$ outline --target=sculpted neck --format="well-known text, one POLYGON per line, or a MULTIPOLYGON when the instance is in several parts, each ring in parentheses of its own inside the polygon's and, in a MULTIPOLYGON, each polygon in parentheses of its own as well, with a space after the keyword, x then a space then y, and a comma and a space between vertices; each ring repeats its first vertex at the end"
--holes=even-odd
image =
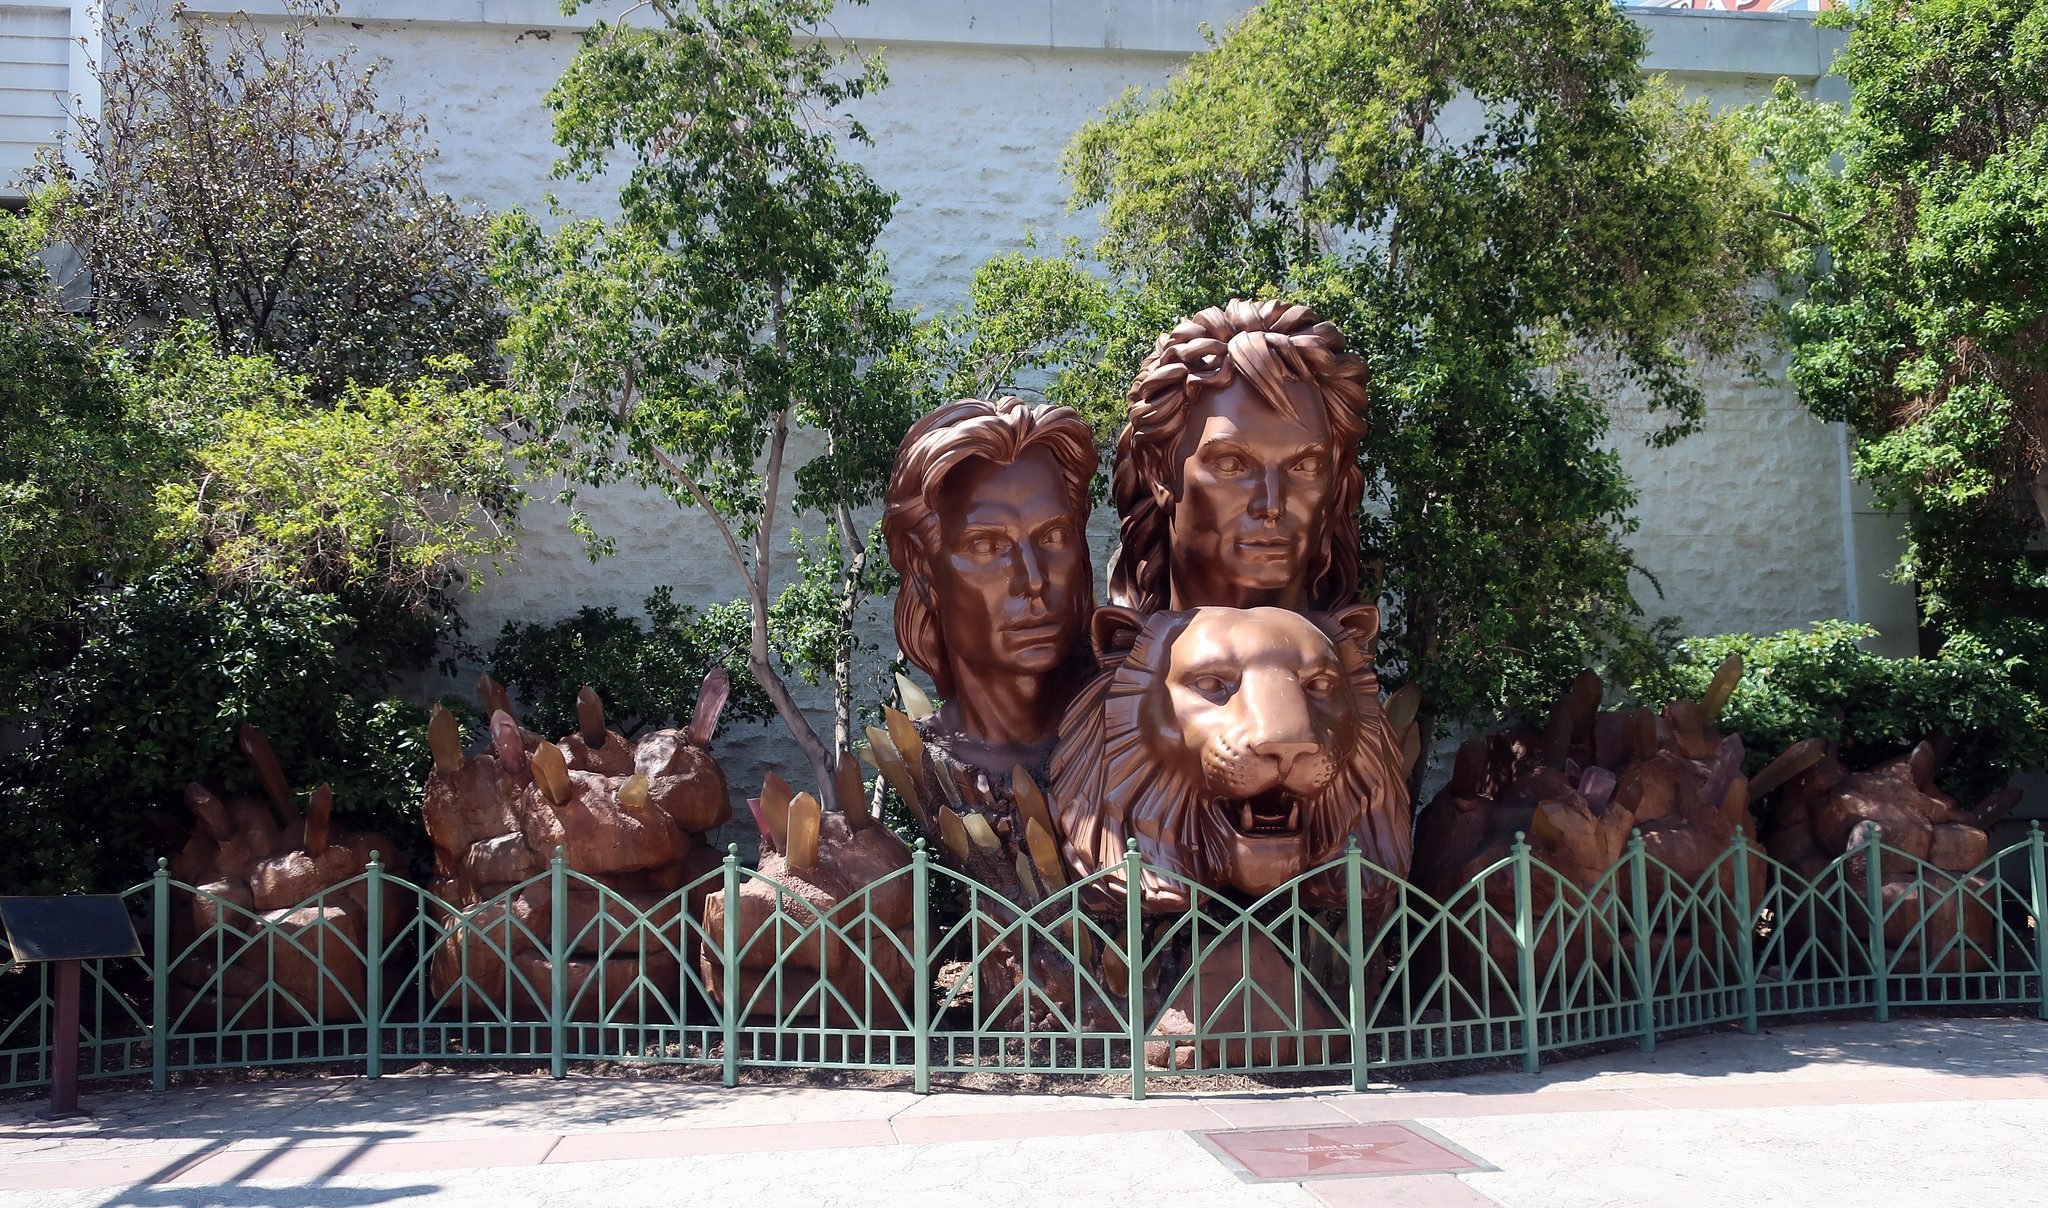
POLYGON ((952 697, 943 705, 938 716, 943 728, 959 735, 966 745, 987 757, 977 760, 1005 773, 1015 763, 1031 764, 1033 758, 1053 737, 1064 701, 1058 689, 1066 678, 1063 674, 1011 676, 989 675, 974 668, 963 668, 952 697))
POLYGON ((1303 610, 1304 586, 1297 581, 1279 588, 1248 587, 1222 579, 1186 574, 1175 568, 1169 575, 1169 609, 1179 611, 1200 607, 1227 607, 1234 608, 1275 607, 1299 612, 1303 610))

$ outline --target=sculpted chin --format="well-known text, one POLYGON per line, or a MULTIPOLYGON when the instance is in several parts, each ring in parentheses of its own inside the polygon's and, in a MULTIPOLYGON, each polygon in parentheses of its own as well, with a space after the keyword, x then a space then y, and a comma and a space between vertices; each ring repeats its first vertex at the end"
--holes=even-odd
MULTIPOLYGON (((1277 608, 1205 608, 1140 616, 1125 608, 1096 611, 1092 634, 1102 669, 1065 712, 1052 762, 1052 801, 1065 859, 1078 878, 1109 869, 1099 885, 1119 899, 1125 888, 1118 868, 1133 837, 1148 865, 1141 890, 1146 911, 1182 911, 1190 905, 1190 882, 1260 896, 1341 855, 1354 835, 1367 861, 1398 875, 1407 873, 1412 855, 1410 806, 1400 749, 1381 706, 1371 653, 1379 619, 1376 608, 1359 606, 1312 616, 1277 608)), ((1342 871, 1333 870, 1303 885, 1303 904, 1323 908, 1343 905, 1342 871)), ((1392 884, 1367 870, 1367 907, 1380 906, 1392 884)))

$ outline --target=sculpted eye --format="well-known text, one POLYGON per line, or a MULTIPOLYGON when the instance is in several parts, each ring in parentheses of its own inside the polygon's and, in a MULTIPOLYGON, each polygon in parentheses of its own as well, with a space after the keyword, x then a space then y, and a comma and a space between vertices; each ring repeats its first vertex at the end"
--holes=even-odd
POLYGON ((1043 532, 1040 537, 1041 544, 1051 548, 1060 548, 1066 544, 1068 537, 1068 530, 1063 526, 1056 526, 1043 532))
POLYGON ((1321 473, 1324 465, 1324 459, 1319 455, 1310 455, 1297 460, 1292 468, 1298 473, 1306 475, 1316 475, 1321 473))
POLYGON ((1336 685, 1335 676, 1325 673, 1318 673, 1303 677, 1302 686, 1305 691, 1314 695, 1326 695, 1335 690, 1336 685))
POLYGON ((1213 701, 1219 701, 1228 697, 1235 691, 1235 684, 1221 676, 1213 675, 1199 675, 1190 682, 1194 690, 1213 701))
POLYGON ((1217 473, 1225 475, 1235 475, 1243 473, 1247 467, 1244 459, 1235 455, 1226 454, 1214 458, 1210 463, 1211 469, 1217 473))
POLYGON ((970 539, 968 546, 969 552, 978 557, 986 558, 995 556, 1003 552, 1009 546, 1007 540, 991 535, 979 535, 970 539))

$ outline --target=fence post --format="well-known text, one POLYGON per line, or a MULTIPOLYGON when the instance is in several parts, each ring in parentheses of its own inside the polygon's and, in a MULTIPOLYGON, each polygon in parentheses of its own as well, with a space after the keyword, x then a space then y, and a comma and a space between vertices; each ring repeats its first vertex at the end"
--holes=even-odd
POLYGON ((1127 841, 1125 861, 1126 917, 1125 955, 1127 1011, 1127 1029, 1130 1039, 1131 1100, 1145 1099, 1146 1057, 1145 1053, 1147 1028, 1143 986, 1144 945, 1142 907, 1142 882, 1143 860, 1135 837, 1127 841))
POLYGON ((1732 846, 1735 904, 1737 931, 1735 938, 1740 980, 1739 1002, 1742 1015, 1742 1028, 1745 1033, 1753 1035, 1758 1031, 1756 974, 1754 944, 1756 912, 1749 876, 1749 850, 1743 826, 1735 829, 1732 846))
POLYGON ((1656 1037, 1654 969, 1650 945, 1650 915, 1648 901, 1646 854, 1640 829, 1633 829, 1627 847, 1631 881, 1631 930, 1633 934, 1634 965, 1638 991, 1640 1032, 1638 1046, 1641 1052, 1647 1053, 1655 1051, 1656 1037))
POLYGON ((381 854, 373 849, 366 871, 367 941, 364 956, 366 967, 365 1017, 367 1033, 366 1077, 381 1077, 381 1030, 384 1016, 382 978, 383 954, 385 945, 381 854))
POLYGON ((728 1087, 736 1086, 738 1072, 739 1000, 741 988, 738 966, 739 867, 737 843, 730 843, 723 863, 724 901, 725 905, 721 941, 721 972, 723 987, 721 1007, 723 1083, 728 1087))
POLYGON ((1886 949, 1882 887, 1881 847, 1882 833, 1880 827, 1873 825, 1868 828, 1865 848, 1866 866, 1865 891, 1869 922, 1868 929, 1869 958, 1872 965, 1873 987, 1873 1002, 1876 1022, 1887 1022, 1889 1017, 1888 988, 1889 961, 1886 949))
POLYGON ((2044 838, 2040 823, 2038 819, 2030 821, 2028 837, 2031 870, 2030 885, 2031 893, 2030 912, 2034 921, 2037 995, 2039 1000, 2038 1014, 2041 1019, 2048 1020, 2048 849, 2044 849, 2044 838))
POLYGON ((170 888, 167 858, 159 857, 153 877, 152 894, 152 919, 153 939, 151 963, 152 1001, 151 1047, 152 1051, 152 1088, 158 1092, 167 1088, 168 1044, 168 998, 170 923, 170 888))
POLYGON ((1362 872, 1362 856, 1355 836, 1348 841, 1345 854, 1346 918, 1347 923, 1346 944, 1350 979, 1351 1051, 1352 1084, 1355 1091, 1365 1091, 1369 1084, 1369 1072, 1367 1042, 1368 1019, 1366 953, 1363 933, 1362 872))
POLYGON ((557 845, 550 864, 550 895, 551 915, 550 962, 551 966, 549 1024, 552 1078, 559 1080, 566 1076, 566 1026, 568 958, 567 887, 564 847, 557 845))
POLYGON ((1537 1030, 1539 1009, 1535 968, 1531 855, 1524 832, 1516 831, 1511 851, 1514 864, 1515 920, 1515 936, 1517 955, 1517 979, 1524 1047, 1523 1068, 1526 1073, 1536 1073, 1540 1065, 1537 1030))
POLYGON ((919 838, 913 852, 913 935, 914 1091, 919 1094, 929 1094, 931 1057, 930 1016, 930 992, 933 982, 930 970, 930 947, 928 901, 929 857, 925 839, 919 838))

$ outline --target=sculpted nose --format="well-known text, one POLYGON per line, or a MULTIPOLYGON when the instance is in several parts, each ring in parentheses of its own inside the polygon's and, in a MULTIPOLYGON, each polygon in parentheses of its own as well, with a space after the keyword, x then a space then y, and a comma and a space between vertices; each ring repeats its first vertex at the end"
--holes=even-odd
POLYGON ((1046 588, 1046 578, 1042 558, 1029 542, 1019 544, 1016 571, 1013 581, 1013 594, 1029 598, 1038 598, 1044 595, 1046 588))
POLYGON ((1259 488, 1255 491, 1250 507, 1250 515, 1261 520, 1277 518, 1283 509, 1282 469, 1276 466, 1266 468, 1259 478, 1259 488))
POLYGON ((1253 743, 1253 749, 1257 754, 1274 759, 1279 768, 1280 775, 1283 780, 1288 776, 1297 757, 1312 754, 1319 748, 1316 742, 1274 741, 1262 741, 1253 743))

